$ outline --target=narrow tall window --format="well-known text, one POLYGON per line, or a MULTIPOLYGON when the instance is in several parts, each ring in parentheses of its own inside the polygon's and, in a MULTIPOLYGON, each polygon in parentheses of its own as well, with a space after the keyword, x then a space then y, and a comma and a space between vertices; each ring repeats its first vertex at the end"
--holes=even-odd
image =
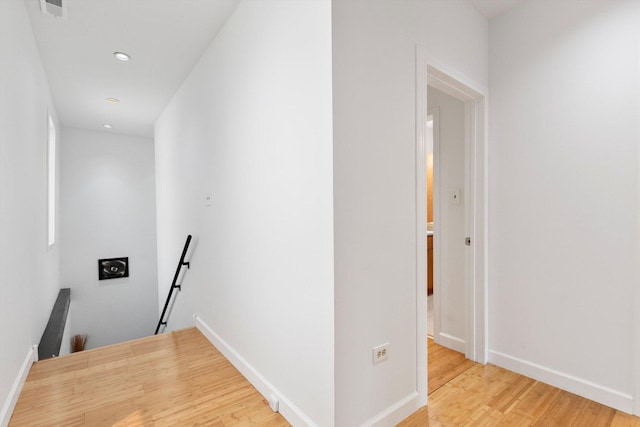
POLYGON ((56 132, 54 122, 49 114, 48 121, 48 134, 47 157, 47 174, 48 196, 48 246, 52 246, 55 242, 56 216, 56 132))

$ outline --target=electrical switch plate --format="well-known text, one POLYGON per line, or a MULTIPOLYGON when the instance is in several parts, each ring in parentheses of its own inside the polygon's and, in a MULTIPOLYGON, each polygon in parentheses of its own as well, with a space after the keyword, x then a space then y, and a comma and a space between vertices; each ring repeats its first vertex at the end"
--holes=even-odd
POLYGON ((205 196, 205 206, 212 206, 213 202, 212 194, 211 193, 207 193, 205 196))
POLYGON ((449 192, 449 198, 450 204, 455 205, 456 205, 460 204, 460 200, 461 196, 460 193, 460 189, 455 188, 457 189, 450 189, 449 192))
POLYGON ((385 343, 385 344, 380 345, 373 348, 373 354, 372 352, 373 360, 373 364, 376 364, 381 362, 387 360, 389 353, 389 343, 385 343))

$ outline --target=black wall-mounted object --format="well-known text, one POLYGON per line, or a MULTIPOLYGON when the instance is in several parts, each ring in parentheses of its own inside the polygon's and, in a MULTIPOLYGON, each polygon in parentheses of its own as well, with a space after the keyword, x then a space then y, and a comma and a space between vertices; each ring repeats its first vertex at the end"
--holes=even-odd
POLYGON ((156 336, 159 332, 161 326, 167 326, 167 319, 165 319, 165 315, 169 306, 173 293, 176 288, 181 292, 181 286, 178 282, 179 277, 182 266, 186 266, 188 270, 190 267, 190 262, 185 261, 186 256, 192 236, 188 235, 173 279, 164 307, 155 331, 156 336))
POLYGON ((38 346, 38 360, 42 360, 58 356, 60 351, 70 303, 70 288, 65 288, 60 290, 49 319, 38 346))
POLYGON ((99 259, 98 262, 98 266, 99 280, 113 279, 118 278, 129 277, 129 268, 128 257, 120 257, 122 258, 99 259))

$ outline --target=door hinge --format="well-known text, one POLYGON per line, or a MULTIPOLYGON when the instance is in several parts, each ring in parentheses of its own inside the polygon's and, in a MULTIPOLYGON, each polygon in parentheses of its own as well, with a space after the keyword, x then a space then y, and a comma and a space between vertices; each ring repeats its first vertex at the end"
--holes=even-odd
POLYGON ((465 244, 466 246, 470 246, 471 244, 471 239, 470 237, 466 237, 465 240, 465 244))

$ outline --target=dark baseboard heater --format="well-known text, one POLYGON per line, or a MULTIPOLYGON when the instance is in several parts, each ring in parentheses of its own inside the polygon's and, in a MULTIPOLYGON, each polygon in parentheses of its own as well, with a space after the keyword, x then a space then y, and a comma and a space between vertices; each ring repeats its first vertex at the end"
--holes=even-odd
POLYGON ((62 341, 70 303, 70 288, 64 288, 59 291, 58 296, 43 334, 38 347, 38 359, 41 360, 59 356, 62 341))

